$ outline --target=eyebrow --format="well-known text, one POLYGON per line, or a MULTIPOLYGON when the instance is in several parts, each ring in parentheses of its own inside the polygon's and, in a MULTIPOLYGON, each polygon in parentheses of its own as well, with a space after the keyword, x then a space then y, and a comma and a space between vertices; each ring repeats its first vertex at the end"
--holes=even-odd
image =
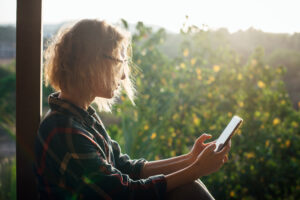
POLYGON ((122 63, 129 61, 126 59, 122 60, 108 55, 104 54, 103 53, 103 57, 108 59, 112 60, 122 63))

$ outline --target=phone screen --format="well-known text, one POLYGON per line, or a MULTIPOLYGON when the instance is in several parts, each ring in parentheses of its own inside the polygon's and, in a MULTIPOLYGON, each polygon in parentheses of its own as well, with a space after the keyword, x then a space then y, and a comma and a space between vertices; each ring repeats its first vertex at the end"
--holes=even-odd
POLYGON ((230 137, 237 129, 239 127, 243 120, 239 117, 238 116, 234 116, 229 123, 217 140, 216 143, 216 147, 215 152, 220 151, 227 143, 227 141, 230 137))

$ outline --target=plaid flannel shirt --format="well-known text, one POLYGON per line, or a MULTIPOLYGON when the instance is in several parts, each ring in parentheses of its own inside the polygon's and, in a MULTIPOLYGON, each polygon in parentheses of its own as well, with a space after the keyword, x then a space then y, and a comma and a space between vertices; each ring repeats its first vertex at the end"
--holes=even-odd
POLYGON ((36 162, 35 171, 37 176, 39 193, 41 199, 142 199, 163 199, 166 194, 166 181, 165 176, 161 174, 142 179, 140 177, 141 169, 146 161, 144 158, 131 160, 127 154, 122 154, 119 144, 110 138, 105 129, 99 117, 91 106, 86 111, 68 101, 58 98, 59 93, 52 93, 48 98, 50 109, 46 116, 41 123, 39 129, 35 147, 36 155, 36 162))

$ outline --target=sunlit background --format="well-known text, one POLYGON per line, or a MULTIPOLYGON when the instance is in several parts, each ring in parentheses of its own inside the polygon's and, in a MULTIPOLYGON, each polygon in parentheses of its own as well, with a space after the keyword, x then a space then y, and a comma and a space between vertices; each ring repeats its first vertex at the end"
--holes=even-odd
MULTIPOLYGON (((87 18, 103 19, 128 29, 132 33, 133 51, 133 60, 140 70, 136 72, 136 85, 138 92, 134 108, 123 93, 112 113, 99 113, 111 137, 119 142, 123 152, 129 154, 131 158, 145 158, 149 160, 157 160, 187 153, 200 133, 211 133, 215 140, 235 113, 244 119, 243 126, 232 139, 232 147, 228 163, 218 172, 202 179, 216 199, 300 199, 300 48, 300 1, 294 0, 206 0, 187 0, 183 1, 159 0, 146 1, 134 0, 120 1, 110 0, 43 0, 43 44, 45 49, 51 38, 62 25, 71 21, 87 18)), ((11 0, 0 0, 0 188, 0 199, 16 199, 15 146, 15 92, 16 2, 11 0)), ((43 114, 48 110, 47 97, 53 90, 43 84, 43 114)))
MULTIPOLYGON (((147 24, 162 26, 171 31, 178 33, 187 14, 190 19, 190 23, 198 26, 207 25, 213 29, 224 27, 228 29, 231 33, 240 30, 245 30, 251 27, 262 30, 266 32, 285 33, 289 33, 300 32, 299 13, 300 2, 296 0, 228 0, 224 1, 220 0, 211 0, 207 1, 201 0, 187 0, 183 1, 175 0, 154 0, 150 1, 132 0, 125 1, 119 0, 111 0, 107 1, 95 0, 43 0, 43 19, 45 24, 52 23, 60 23, 65 21, 86 18, 94 18, 105 19, 112 22, 118 21, 121 17, 130 22, 134 23, 138 21, 142 21, 147 24)), ((16 17, 16 2, 11 0, 0 0, 0 24, 15 23, 16 17)))

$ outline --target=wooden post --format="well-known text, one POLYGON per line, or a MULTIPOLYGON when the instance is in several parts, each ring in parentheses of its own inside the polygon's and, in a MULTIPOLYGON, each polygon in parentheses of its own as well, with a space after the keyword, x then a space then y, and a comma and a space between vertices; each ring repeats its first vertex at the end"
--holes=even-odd
POLYGON ((41 96, 42 92, 41 81, 41 71, 42 31, 42 21, 41 16, 42 4, 42 0, 17 0, 17 20, 16 53, 16 152, 17 174, 17 199, 32 200, 37 199, 37 190, 36 179, 33 170, 33 165, 35 160, 34 151, 34 143, 41 117, 41 96))

